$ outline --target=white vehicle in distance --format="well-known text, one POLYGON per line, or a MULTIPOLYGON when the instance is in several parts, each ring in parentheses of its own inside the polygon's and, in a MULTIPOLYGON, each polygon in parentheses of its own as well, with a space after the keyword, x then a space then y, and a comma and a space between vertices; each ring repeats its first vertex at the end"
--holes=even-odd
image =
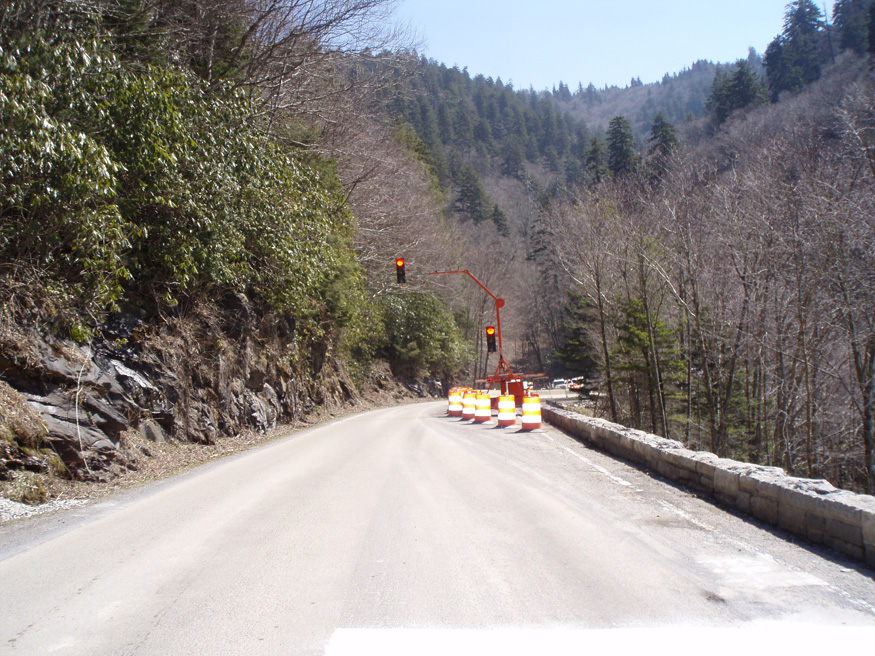
POLYGON ((567 389, 567 380, 559 378, 552 381, 552 389, 567 389))

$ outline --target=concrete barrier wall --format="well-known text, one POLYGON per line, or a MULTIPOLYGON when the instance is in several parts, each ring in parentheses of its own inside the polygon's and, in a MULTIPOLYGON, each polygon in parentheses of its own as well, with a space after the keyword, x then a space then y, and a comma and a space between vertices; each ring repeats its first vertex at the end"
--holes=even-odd
POLYGON ((824 480, 803 479, 786 475, 783 469, 743 463, 718 457, 712 453, 691 451, 678 442, 565 410, 555 404, 542 404, 542 417, 546 421, 581 441, 620 458, 646 467, 669 479, 704 492, 722 504, 818 544, 824 545, 875 568, 875 497, 837 489, 824 480))

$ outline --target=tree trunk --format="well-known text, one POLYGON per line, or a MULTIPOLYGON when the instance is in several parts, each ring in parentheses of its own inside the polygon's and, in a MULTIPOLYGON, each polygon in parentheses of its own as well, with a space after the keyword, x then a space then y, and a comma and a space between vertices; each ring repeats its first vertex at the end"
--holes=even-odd
POLYGON ((611 359, 607 339, 607 330, 606 326, 607 320, 605 314, 604 301, 601 289, 601 285, 600 276, 596 274, 595 278, 598 303, 601 339, 605 368, 606 382, 609 406, 613 423, 618 423, 618 414, 615 396, 614 392, 611 365, 611 359))
POLYGON ((867 476, 866 490, 869 495, 875 494, 875 390, 871 378, 869 382, 865 387, 864 391, 862 421, 862 434, 864 445, 864 457, 867 476))

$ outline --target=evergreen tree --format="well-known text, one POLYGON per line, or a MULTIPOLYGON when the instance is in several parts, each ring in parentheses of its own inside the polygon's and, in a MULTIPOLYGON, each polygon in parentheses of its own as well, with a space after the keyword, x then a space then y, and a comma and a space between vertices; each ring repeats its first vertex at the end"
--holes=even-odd
POLYGON ((444 145, 449 145, 453 143, 455 138, 450 110, 446 102, 441 102, 438 108, 437 122, 440 139, 444 145))
POLYGON ((577 159, 569 156, 565 161, 565 185, 569 188, 581 187, 585 182, 585 172, 583 167, 577 159))
POLYGON ((454 116, 453 131, 455 138, 455 146, 462 148, 470 147, 473 144, 474 136, 471 117, 464 103, 460 103, 455 112, 454 116))
POLYGON ((449 183, 450 177, 446 159, 446 154, 441 141, 437 120, 433 108, 425 97, 420 97, 417 104, 418 110, 414 112, 414 126, 421 139, 427 146, 429 153, 427 159, 433 168, 440 184, 443 188, 449 183))
POLYGON ((609 171, 616 176, 629 173, 636 167, 638 156, 635 150, 633 132, 630 122, 624 116, 616 116, 610 120, 607 135, 608 139, 607 150, 607 166, 609 171))
POLYGON ((606 165, 606 157, 603 143, 598 136, 593 136, 590 141, 589 147, 586 154, 586 167, 591 183, 595 185, 601 182, 607 170, 606 165))
POLYGON ((868 46, 867 51, 870 55, 875 55, 875 2, 871 2, 868 14, 868 46))
POLYGON ((618 327, 617 348, 613 356, 616 363, 617 380, 625 384, 629 390, 630 402, 629 410, 634 426, 641 428, 648 427, 653 433, 660 433, 660 419, 667 409, 663 406, 676 389, 677 382, 682 378, 683 364, 677 350, 673 329, 658 317, 648 317, 645 302, 639 298, 632 298, 621 304, 622 319, 618 327), (649 427, 645 421, 645 411, 650 417, 649 427))
POLYGON ((581 163, 585 162, 587 148, 589 141, 588 129, 582 125, 577 125, 574 130, 574 135, 573 142, 570 149, 571 155, 581 163))
POLYGON ((871 4, 867 0, 837 0, 833 12, 833 22, 839 30, 839 50, 851 50, 860 55, 866 52, 868 45, 868 18, 867 5, 871 4))
POLYGON ((479 152, 484 155, 488 155, 494 152, 495 148, 495 142, 492 135, 492 131, 490 125, 485 119, 481 118, 474 124, 473 134, 476 147, 479 152))
POLYGON ((455 210, 467 214, 475 224, 491 217, 488 212, 488 199, 480 179, 473 167, 463 164, 459 171, 456 183, 459 188, 459 194, 456 201, 455 210))
POLYGON ((671 154, 677 149, 679 144, 675 128, 665 117, 660 111, 654 119, 648 141, 648 165, 652 172, 658 177, 666 171, 671 154))
POLYGON ((584 99, 588 105, 596 104, 599 100, 598 90, 596 88, 593 83, 590 82, 585 91, 584 99))
POLYGON ((561 162, 560 157, 556 149, 552 145, 545 148, 544 153, 544 159, 550 171, 555 173, 561 170, 561 162))
POLYGON ((569 87, 560 81, 559 84, 558 90, 554 91, 554 94, 559 100, 569 102, 572 100, 572 95, 570 91, 569 87))
POLYGON ((765 62, 768 80, 773 100, 777 100, 781 92, 786 91, 796 92, 820 77, 822 64, 826 59, 823 46, 822 22, 822 13, 811 0, 796 0, 788 5, 782 34, 770 43, 766 51, 765 62))
POLYGON ((507 217, 497 204, 494 204, 492 212, 490 217, 500 234, 505 237, 510 237, 510 232, 507 217))
POLYGON ((654 119, 648 141, 650 153, 662 158, 668 157, 678 146, 678 140, 675 128, 665 117, 661 111, 654 119))
POLYGON ((779 35, 767 46, 764 57, 764 64, 766 71, 771 100, 775 102, 779 99, 780 93, 793 87, 794 83, 791 79, 791 71, 786 56, 783 36, 779 35))
POLYGON ((823 16, 819 8, 810 0, 795 0, 787 6, 784 24, 784 35, 792 41, 804 37, 815 39, 819 33, 823 23, 823 16))
POLYGON ((728 75, 720 72, 715 76, 708 105, 718 124, 723 123, 734 111, 743 109, 749 106, 766 102, 768 98, 766 87, 753 70, 747 60, 740 59, 736 63, 732 72, 728 75))
POLYGON ((521 177, 524 171, 523 166, 525 158, 525 151, 523 146, 517 138, 510 138, 505 143, 501 168, 501 172, 505 175, 513 177, 521 177))

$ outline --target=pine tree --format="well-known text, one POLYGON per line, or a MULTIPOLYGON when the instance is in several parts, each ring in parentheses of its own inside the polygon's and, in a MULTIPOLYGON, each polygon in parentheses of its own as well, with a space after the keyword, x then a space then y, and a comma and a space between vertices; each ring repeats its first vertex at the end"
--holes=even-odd
POLYGON ((823 23, 821 12, 811 0, 796 0, 788 5, 782 34, 770 43, 766 51, 764 63, 773 100, 777 100, 781 92, 786 91, 796 92, 820 77, 822 64, 826 59, 822 29, 823 23))
POLYGON ((524 171, 523 167, 525 158, 525 151, 523 146, 517 138, 513 137, 506 140, 504 147, 501 168, 501 172, 505 175, 513 177, 521 177, 524 171))
POLYGON ((569 188, 581 187, 585 182, 586 177, 583 167, 578 159, 569 156, 565 161, 565 185, 569 188))
POLYGON ((663 158, 667 157, 678 147, 678 140, 675 128, 665 117, 661 111, 654 119, 651 129, 651 133, 648 141, 650 153, 663 158))
POLYGON ((633 131, 630 122, 623 116, 616 116, 609 122, 607 152, 607 166, 609 171, 616 176, 623 175, 631 172, 637 164, 638 156, 635 151, 633 131))
POLYGON ((603 143, 598 136, 593 136, 590 141, 585 160, 588 175, 592 184, 595 185, 601 182, 607 170, 606 165, 606 157, 603 143))
POLYGON ((786 56, 783 36, 779 35, 767 46, 764 57, 764 65, 766 69, 768 84, 772 101, 776 102, 779 98, 781 92, 792 88, 795 84, 791 78, 791 70, 786 56))
POLYGON ((676 130, 672 124, 664 116, 661 111, 654 119, 648 141, 648 167, 657 178, 663 175, 667 168, 670 156, 679 146, 676 130))
POLYGON ((860 55, 866 52, 868 46, 867 5, 869 0, 837 0, 833 12, 833 22, 839 30, 839 50, 850 50, 860 55))
POLYGON ((734 112, 752 105, 764 103, 768 99, 766 87, 751 67, 747 60, 739 59, 730 75, 718 72, 713 82, 708 107, 713 114, 718 124, 722 123, 734 112))
POLYGON ((445 146, 453 143, 455 139, 450 110, 446 102, 440 102, 438 109, 437 123, 440 139, 445 146))
POLYGON ((867 52, 871 55, 869 56, 875 55, 875 2, 872 2, 869 7, 868 20, 868 45, 867 52))
POLYGON ((499 233, 500 234, 505 237, 509 237, 510 233, 507 217, 497 204, 494 204, 492 212, 490 217, 499 233))
POLYGON ((554 94, 559 100, 569 102, 572 100, 572 95, 568 86, 561 81, 560 80, 558 90, 554 91, 554 94))
POLYGON ((455 138, 455 146, 462 148, 467 148, 471 146, 474 140, 473 130, 471 116, 464 103, 460 103, 454 114, 453 131, 455 138))
POLYGON ((475 224, 491 217, 487 211, 488 199, 480 179, 473 167, 469 165, 462 165, 455 182, 459 188, 459 195, 456 201, 455 210, 467 214, 475 224))
POLYGON ((588 105, 592 105, 598 102, 599 98, 598 91, 592 82, 590 82, 585 91, 585 100, 588 105))

